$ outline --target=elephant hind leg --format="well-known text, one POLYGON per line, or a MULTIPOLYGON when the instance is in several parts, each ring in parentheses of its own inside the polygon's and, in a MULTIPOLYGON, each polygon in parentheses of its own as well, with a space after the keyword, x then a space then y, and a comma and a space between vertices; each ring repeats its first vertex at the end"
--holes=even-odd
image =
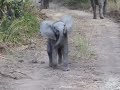
POLYGON ((105 3, 101 1, 100 3, 99 1, 99 13, 100 19, 104 19, 103 12, 104 4, 105 3))
POLYGON ((106 12, 107 0, 105 0, 103 8, 103 14, 105 17, 106 13, 106 12))
POLYGON ((58 63, 61 64, 62 62, 62 48, 59 48, 58 51, 58 63))

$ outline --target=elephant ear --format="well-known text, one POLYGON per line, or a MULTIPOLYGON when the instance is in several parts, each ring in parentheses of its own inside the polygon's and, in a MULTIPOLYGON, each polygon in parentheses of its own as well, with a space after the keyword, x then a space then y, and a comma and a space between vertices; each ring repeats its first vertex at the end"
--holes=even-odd
POLYGON ((42 36, 46 37, 50 39, 56 40, 56 38, 52 28, 52 26, 54 22, 50 21, 43 21, 40 26, 40 31, 42 35, 42 36))
POLYGON ((68 33, 70 33, 72 30, 73 24, 73 20, 72 16, 66 16, 62 17, 61 21, 64 22, 68 33))

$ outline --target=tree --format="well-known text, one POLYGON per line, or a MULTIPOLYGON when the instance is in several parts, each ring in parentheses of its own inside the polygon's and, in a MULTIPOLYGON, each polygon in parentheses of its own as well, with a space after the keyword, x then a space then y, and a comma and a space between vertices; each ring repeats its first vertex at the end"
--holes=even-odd
POLYGON ((6 16, 10 19, 15 18, 13 17, 20 18, 18 17, 22 16, 22 11, 23 7, 22 9, 24 2, 23 4, 23 0, 0 0, 0 20, 4 17, 2 16, 6 16))

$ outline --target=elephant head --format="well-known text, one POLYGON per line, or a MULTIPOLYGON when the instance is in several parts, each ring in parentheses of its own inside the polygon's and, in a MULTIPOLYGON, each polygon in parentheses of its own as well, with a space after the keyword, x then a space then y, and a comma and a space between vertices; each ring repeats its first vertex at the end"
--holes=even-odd
POLYGON ((72 23, 73 25, 72 17, 70 16, 66 16, 62 17, 59 21, 52 22, 54 21, 43 21, 40 26, 40 31, 43 37, 44 36, 48 38, 53 40, 57 40, 56 45, 55 46, 59 45, 63 40, 65 35, 66 35, 70 32, 72 31, 72 23))

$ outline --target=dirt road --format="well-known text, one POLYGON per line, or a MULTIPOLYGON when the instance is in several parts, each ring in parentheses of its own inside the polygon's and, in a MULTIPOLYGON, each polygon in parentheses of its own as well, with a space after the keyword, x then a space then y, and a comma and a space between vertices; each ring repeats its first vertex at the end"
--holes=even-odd
POLYGON ((4 59, 0 61, 0 73, 1 71, 0 78, 0 90, 120 90, 120 29, 118 25, 112 21, 108 19, 103 19, 105 20, 98 19, 94 20, 92 19, 92 15, 93 14, 82 11, 74 10, 69 10, 63 7, 64 8, 55 9, 55 6, 54 9, 44 10, 43 9, 44 14, 45 12, 49 18, 49 19, 56 20, 65 15, 72 15, 74 19, 74 30, 71 34, 69 40, 69 48, 70 54, 69 52, 70 64, 70 71, 66 72, 63 71, 59 69, 54 70, 48 67, 48 59, 46 51, 46 43, 44 39, 42 37, 41 39, 35 38, 34 40, 36 43, 36 49, 32 49, 26 48, 28 46, 23 46, 14 51, 14 54, 6 56, 6 60, 4 59), (81 53, 78 49, 79 45, 82 45, 76 42, 76 40, 80 40, 77 38, 81 38, 82 35, 87 38, 87 40, 89 43, 89 47, 84 48, 88 48, 94 52, 94 54, 90 54, 91 58, 82 58, 77 54, 75 53, 81 53), (38 61, 37 63, 32 63, 31 61, 35 59, 39 60, 38 61))

